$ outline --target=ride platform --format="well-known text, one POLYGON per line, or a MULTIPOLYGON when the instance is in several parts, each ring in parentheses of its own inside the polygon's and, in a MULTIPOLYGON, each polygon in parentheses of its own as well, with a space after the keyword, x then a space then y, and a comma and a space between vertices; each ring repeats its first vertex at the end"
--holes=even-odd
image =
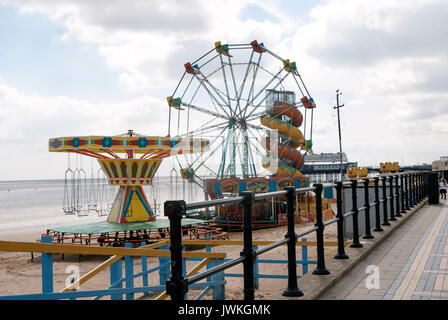
MULTIPOLYGON (((132 242, 138 245, 142 242, 150 243, 169 238, 169 219, 158 219, 158 220, 138 222, 120 223, 116 223, 105 221, 67 226, 64 226, 47 229, 47 235, 51 236, 54 242, 61 243, 88 245, 111 246, 121 246, 126 242, 132 242)), ((225 237, 227 235, 211 220, 183 218, 182 223, 183 234, 186 239, 205 239, 206 237, 217 238, 225 237)))

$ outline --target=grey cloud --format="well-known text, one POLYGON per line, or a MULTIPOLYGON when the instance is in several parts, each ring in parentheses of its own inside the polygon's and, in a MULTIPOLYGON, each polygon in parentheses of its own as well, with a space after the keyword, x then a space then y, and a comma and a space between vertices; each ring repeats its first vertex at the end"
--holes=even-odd
POLYGON ((208 26, 207 17, 203 11, 197 9, 198 1, 192 0, 184 0, 181 2, 172 2, 171 5, 163 4, 165 5, 156 4, 152 1, 136 1, 131 4, 125 1, 108 1, 102 0, 93 2, 91 1, 76 2, 80 7, 83 15, 88 23, 101 26, 110 30, 126 30, 147 32, 149 31, 170 32, 174 31, 179 32, 199 32, 208 26))

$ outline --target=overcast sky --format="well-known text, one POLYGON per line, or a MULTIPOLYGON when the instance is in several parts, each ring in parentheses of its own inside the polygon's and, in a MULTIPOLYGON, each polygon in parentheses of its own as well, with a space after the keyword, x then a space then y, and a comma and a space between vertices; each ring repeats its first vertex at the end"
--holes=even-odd
POLYGON ((263 1, 259 0, 215 1, 184 0, 180 1, 108 0, 0 0, 0 143, 2 155, 0 159, 0 180, 52 178, 63 178, 68 156, 48 152, 49 137, 101 134, 112 135, 123 133, 130 129, 149 135, 166 135, 167 129, 168 109, 165 98, 172 92, 184 71, 183 64, 212 49, 215 41, 226 43, 248 43, 256 38, 274 52, 297 62, 298 68, 317 104, 314 116, 313 149, 315 153, 339 151, 335 106, 335 90, 342 90, 341 102, 346 105, 341 109, 343 149, 351 161, 356 161, 361 165, 377 165, 382 161, 397 161, 405 165, 432 161, 448 153, 448 96, 446 88, 448 81, 448 22, 448 0, 442 0, 319 0, 294 1, 280 0, 263 1))

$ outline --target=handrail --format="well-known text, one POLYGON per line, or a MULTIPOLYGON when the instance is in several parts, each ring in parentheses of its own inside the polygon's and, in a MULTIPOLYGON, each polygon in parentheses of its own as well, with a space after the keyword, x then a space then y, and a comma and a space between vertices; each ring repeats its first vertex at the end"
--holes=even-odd
MULTIPOLYGON (((344 218, 352 216, 353 228, 353 240, 350 246, 354 248, 361 248, 358 231, 358 215, 362 212, 366 215, 370 215, 370 207, 375 208, 377 228, 373 231, 379 231, 379 204, 384 203, 384 218, 387 223, 387 202, 390 203, 391 222, 395 216, 400 217, 397 210, 409 210, 403 206, 409 202, 413 205, 423 200, 427 193, 426 181, 422 172, 408 172, 381 175, 361 180, 360 186, 364 191, 364 206, 358 206, 357 189, 358 180, 343 181, 326 184, 315 184, 311 187, 302 188, 286 187, 285 190, 258 194, 251 192, 240 192, 238 197, 188 204, 183 201, 165 201, 165 214, 170 220, 171 258, 173 262, 171 269, 171 278, 167 283, 171 289, 168 293, 172 300, 183 300, 185 294, 188 290, 188 285, 236 265, 242 263, 244 271, 244 300, 254 300, 253 263, 255 257, 287 243, 288 249, 288 288, 282 293, 287 296, 300 296, 304 294, 297 286, 295 248, 298 237, 311 233, 316 231, 317 257, 317 267, 313 274, 322 275, 331 273, 325 267, 323 232, 326 226, 337 223, 338 227, 338 252, 335 259, 349 259, 344 250, 344 218), (187 244, 187 241, 182 241, 180 223, 186 208, 193 208, 198 209, 219 204, 240 204, 243 209, 243 250, 240 257, 214 267, 201 274, 185 278, 182 274, 182 267, 180 263, 176 263, 182 250, 182 243, 187 244), (287 220, 288 232, 283 240, 268 244, 264 247, 255 251, 251 248, 256 243, 252 239, 252 225, 251 218, 253 202, 259 200, 286 195, 287 203, 287 220), (296 195, 304 192, 313 191, 316 195, 316 224, 312 227, 297 234, 294 230, 294 204, 296 195), (322 191, 327 188, 336 188, 337 198, 337 217, 323 223, 322 210, 322 191), (344 213, 342 207, 342 190, 349 186, 352 191, 352 208, 350 212, 344 213), (370 203, 368 194, 369 190, 369 184, 374 181, 375 195, 375 201, 370 203), (381 179, 382 185, 383 198, 379 200, 379 183, 381 179), (386 197, 386 184, 389 178, 390 195, 386 197), (406 178, 401 180, 401 192, 398 185, 399 176, 406 178), (398 197, 402 198, 400 205, 398 197), (395 199, 397 205, 392 204, 395 199)), ((370 216, 366 221, 366 233, 365 238, 374 238, 370 233, 370 216)))
MULTIPOLYGON (((77 287, 78 287, 86 282, 100 272, 122 258, 124 257, 122 256, 116 255, 111 257, 107 260, 81 277, 76 281, 71 284, 67 287, 61 290, 60 292, 67 292, 75 290, 73 289, 77 287)), ((137 248, 137 250, 141 250, 141 248, 153 249, 162 246, 166 245, 169 241, 165 240, 163 241, 162 241, 137 248)))
MULTIPOLYGON (((155 257, 170 257, 170 250, 158 250, 142 248, 137 250, 133 248, 101 247, 95 247, 76 245, 49 243, 34 243, 24 242, 4 241, 0 241, 0 251, 17 252, 36 252, 58 254, 70 254, 93 255, 100 255, 109 256, 118 255, 122 256, 155 257)), ((183 252, 182 255, 185 258, 225 258, 227 253, 193 252, 183 252)))

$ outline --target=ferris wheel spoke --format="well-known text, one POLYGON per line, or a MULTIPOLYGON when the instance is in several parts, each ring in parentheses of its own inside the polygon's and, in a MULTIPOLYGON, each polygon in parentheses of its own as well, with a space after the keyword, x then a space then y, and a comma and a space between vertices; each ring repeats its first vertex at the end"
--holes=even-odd
POLYGON ((229 142, 229 137, 231 130, 230 126, 229 128, 228 126, 227 139, 225 139, 225 144, 221 158, 220 165, 219 164, 217 179, 221 173, 221 178, 223 177, 224 173, 225 164, 229 142))
POLYGON ((235 98, 237 101, 237 107, 239 107, 238 94, 238 92, 235 77, 233 69, 233 66, 230 55, 229 57, 228 55, 228 63, 231 74, 232 81, 234 89, 235 94, 235 98))
POLYGON ((266 53, 268 53, 272 56, 283 62, 285 60, 279 56, 268 49, 266 49, 266 53))
MULTIPOLYGON (((251 112, 246 116, 249 117, 253 114, 253 112, 256 110, 260 107, 262 103, 266 100, 268 96, 265 96, 258 104, 256 107, 255 105, 251 112)), ((281 85, 284 80, 288 77, 290 73, 288 72, 287 72, 284 77, 280 79, 280 81, 271 89, 274 90, 280 85, 281 85)), ((274 79, 273 77, 272 81, 274 79)))
POLYGON ((300 93, 301 91, 302 96, 304 96, 304 94, 301 87, 298 82, 295 75, 293 73, 293 77, 297 85, 297 88, 298 86, 300 93))
MULTIPOLYGON (((243 114, 243 118, 245 118, 246 113, 249 106, 252 105, 253 101, 257 98, 254 98, 254 94, 255 80, 258 73, 259 68, 262 56, 262 54, 260 54, 258 60, 256 64, 253 65, 255 66, 254 69, 252 79, 252 83, 248 93, 246 106, 245 106, 243 114), (251 96, 252 94, 252 101, 250 100, 251 96)), ((264 90, 265 89, 261 90, 259 94, 264 91, 264 90)))
MULTIPOLYGON (((209 77, 210 76, 205 76, 200 70, 199 73, 202 77, 202 83, 205 83, 209 85, 210 87, 216 94, 221 100, 224 105, 229 107, 230 109, 230 105, 228 105, 228 101, 226 101, 224 97, 223 97, 218 89, 210 82, 209 77)), ((224 67, 222 64, 220 69, 223 69, 224 67)), ((195 76, 199 79, 200 79, 196 74, 195 76)))
MULTIPOLYGON (((215 48, 212 49, 196 60, 191 63, 191 65, 193 65, 197 63, 211 53, 215 51, 215 48)), ((213 60, 217 55, 212 58, 213 60)))

